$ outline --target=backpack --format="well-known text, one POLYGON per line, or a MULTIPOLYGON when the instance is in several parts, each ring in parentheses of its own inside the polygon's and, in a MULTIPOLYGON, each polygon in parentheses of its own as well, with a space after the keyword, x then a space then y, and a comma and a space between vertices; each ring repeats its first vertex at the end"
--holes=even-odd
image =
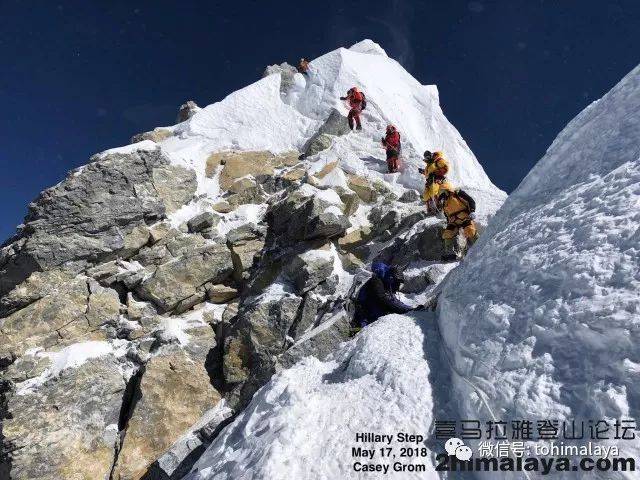
POLYGON ((362 95, 361 110, 364 110, 366 108, 367 104, 367 102, 365 94, 362 91, 361 93, 362 95))
POLYGON ((460 189, 457 193, 459 197, 463 199, 468 205, 469 206, 469 210, 471 213, 475 212, 476 206, 476 204, 473 198, 465 192, 464 191, 460 189))

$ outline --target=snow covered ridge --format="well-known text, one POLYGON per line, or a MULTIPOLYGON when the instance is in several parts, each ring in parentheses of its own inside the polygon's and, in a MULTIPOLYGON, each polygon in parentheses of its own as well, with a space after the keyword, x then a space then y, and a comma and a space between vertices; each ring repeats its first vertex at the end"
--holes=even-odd
MULTIPOLYGON (((640 355, 638 324, 640 303, 640 133, 640 67, 636 68, 600 100, 587 107, 560 133, 547 152, 495 216, 484 235, 461 266, 450 275, 439 302, 439 324, 455 364, 456 397, 462 417, 507 420, 518 418, 588 421, 625 419, 640 420, 640 392, 638 370, 640 355)), ((624 455, 638 457, 639 441, 616 441, 624 455)), ((615 478, 636 478, 637 473, 618 474, 615 478)), ((603 472, 600 478, 613 478, 603 472)))

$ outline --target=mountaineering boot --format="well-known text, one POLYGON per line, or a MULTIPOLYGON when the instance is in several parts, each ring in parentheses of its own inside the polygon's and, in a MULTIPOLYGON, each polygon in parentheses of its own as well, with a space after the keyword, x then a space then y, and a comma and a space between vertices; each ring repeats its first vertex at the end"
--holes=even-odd
POLYGON ((460 253, 456 247, 457 245, 457 238, 455 237, 453 238, 443 238, 443 247, 445 254, 441 255, 441 260, 444 262, 458 261, 460 258, 460 253))
POLYGON ((362 130, 362 126, 363 125, 359 124, 356 126, 356 130, 362 130))

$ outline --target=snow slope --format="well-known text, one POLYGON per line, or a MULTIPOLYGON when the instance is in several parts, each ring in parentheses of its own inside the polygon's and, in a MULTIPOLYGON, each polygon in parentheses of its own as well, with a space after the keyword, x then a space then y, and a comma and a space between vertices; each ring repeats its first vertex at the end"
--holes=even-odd
MULTIPOLYGON (((439 302, 439 323, 459 375, 454 376, 461 417, 489 419, 494 415, 503 419, 564 419, 589 420, 640 419, 640 148, 640 67, 636 68, 605 96, 585 109, 560 133, 547 152, 504 205, 463 264, 450 275, 439 302)), ((639 453, 638 441, 618 441, 626 455, 639 453)), ((605 473, 600 478, 637 478, 637 473, 605 473)))
MULTIPOLYGON (((336 108, 346 116, 348 110, 339 97, 355 84, 367 94, 368 106, 363 115, 363 131, 336 138, 331 148, 307 159, 310 163, 322 165, 338 160, 345 171, 380 178, 396 186, 400 193, 405 188, 423 189, 424 179, 417 171, 424 149, 443 150, 451 162, 450 180, 470 191, 478 200, 480 217, 486 218, 500 206, 506 195, 492 184, 479 163, 456 129, 448 122, 439 106, 437 87, 422 85, 394 60, 388 57, 382 48, 370 40, 365 40, 348 49, 340 48, 313 60, 309 77, 296 73, 292 87, 281 93, 281 75, 277 73, 268 76, 199 111, 187 121, 169 128, 175 135, 161 142, 162 148, 175 163, 194 169, 199 177, 199 192, 212 200, 220 193, 215 179, 206 179, 204 173, 206 158, 216 150, 268 150, 275 153, 301 149, 336 108), (389 122, 395 124, 402 133, 404 166, 400 174, 386 174, 385 154, 379 142, 389 122)), ((197 205, 190 213, 198 211, 197 205)))
MULTIPOLYGON (((325 362, 309 357, 277 375, 255 395, 251 403, 230 426, 225 429, 202 456, 186 480, 248 480, 323 479, 376 478, 376 474, 353 472, 351 452, 352 447, 378 448, 380 444, 356 443, 355 433, 372 432, 382 434, 413 433, 426 435, 432 422, 433 402, 429 380, 429 367, 425 359, 423 327, 419 316, 390 315, 381 319, 346 344, 325 362)), ((419 479, 438 479, 431 461, 429 457, 411 460, 427 464, 430 471, 419 473, 399 473, 391 471, 383 478, 419 479)), ((390 446, 399 451, 400 444, 395 437, 390 446)), ((380 462, 378 451, 373 462, 380 462)))

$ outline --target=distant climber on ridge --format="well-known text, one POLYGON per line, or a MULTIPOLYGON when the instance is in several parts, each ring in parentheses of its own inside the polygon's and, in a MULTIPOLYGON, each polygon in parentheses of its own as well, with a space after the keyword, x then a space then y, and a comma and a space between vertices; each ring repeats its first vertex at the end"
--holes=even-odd
POLYGON ((478 238, 477 230, 473 217, 476 208, 475 201, 467 193, 460 189, 455 190, 448 185, 442 186, 437 201, 437 207, 444 212, 447 221, 447 225, 442 232, 443 243, 445 252, 451 252, 442 256, 442 261, 453 261, 465 255, 468 250, 478 238), (466 240, 466 245, 462 251, 458 251, 457 238, 461 229, 466 240))
POLYGON ((389 173, 394 173, 399 171, 400 164, 399 157, 401 149, 401 145, 400 134, 394 125, 388 125, 386 129, 386 136, 382 138, 382 144, 386 151, 386 159, 389 173))
POLYGON ((306 75, 308 75, 309 67, 309 62, 306 58, 302 57, 299 62, 297 69, 299 73, 306 75))
POLYGON ((370 279, 363 284, 357 296, 354 321, 356 331, 375 321, 381 316, 392 313, 405 313, 414 309, 405 304, 395 296, 399 288, 404 281, 404 277, 401 271, 396 267, 392 267, 382 262, 374 262, 372 265, 372 275, 370 279))
POLYGON ((449 170, 449 165, 442 152, 438 151, 432 153, 428 150, 424 152, 423 159, 426 165, 424 169, 419 169, 419 172, 423 174, 426 178, 425 185, 425 189, 423 195, 423 201, 427 204, 427 209, 430 214, 437 214, 436 201, 441 188, 445 187, 451 189, 451 185, 447 181, 446 176, 449 170))
POLYGON ((347 96, 343 97, 340 97, 340 100, 345 100, 349 102, 350 110, 348 116, 348 121, 350 129, 353 130, 355 119, 356 130, 361 130, 362 129, 360 117, 360 113, 366 108, 366 97, 363 92, 360 92, 358 88, 354 86, 347 91, 347 96))

